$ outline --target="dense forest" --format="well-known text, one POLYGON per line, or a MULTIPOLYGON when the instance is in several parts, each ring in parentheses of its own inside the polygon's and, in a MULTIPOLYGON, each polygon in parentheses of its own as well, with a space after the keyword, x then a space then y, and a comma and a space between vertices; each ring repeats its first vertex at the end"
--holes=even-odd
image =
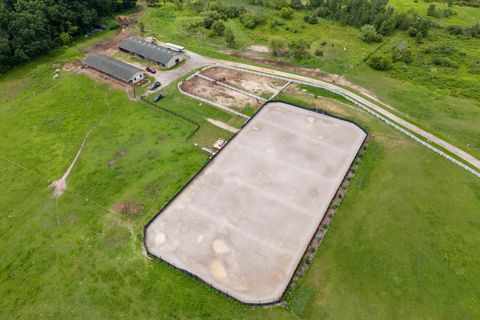
POLYGON ((74 38, 91 32, 100 17, 107 16, 119 11, 135 6, 137 0, 18 0, 0 0, 0 74, 17 64, 28 60, 60 45, 67 44, 74 38))

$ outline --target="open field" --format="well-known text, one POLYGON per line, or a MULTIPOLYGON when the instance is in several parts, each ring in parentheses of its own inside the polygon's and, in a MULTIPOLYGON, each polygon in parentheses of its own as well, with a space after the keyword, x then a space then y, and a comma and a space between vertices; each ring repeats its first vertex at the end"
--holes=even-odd
POLYGON ((264 105, 258 113, 229 144, 223 147, 221 151, 195 179, 190 182, 147 227, 145 233, 147 250, 155 256, 182 270, 188 271, 214 287, 242 302, 253 304, 266 304, 279 301, 308 245, 367 134, 354 124, 285 104, 276 102, 264 105))

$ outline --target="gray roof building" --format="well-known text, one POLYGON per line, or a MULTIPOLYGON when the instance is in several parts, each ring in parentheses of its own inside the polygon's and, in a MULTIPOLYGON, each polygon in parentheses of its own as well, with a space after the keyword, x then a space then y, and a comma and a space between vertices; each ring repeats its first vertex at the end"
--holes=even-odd
POLYGON ((165 47, 145 41, 145 40, 137 38, 133 38, 129 37, 131 38, 126 38, 120 43, 119 48, 122 51, 130 52, 144 59, 150 60, 155 62, 164 66, 170 67, 174 65, 183 59, 181 55, 174 51, 165 47))
POLYGON ((131 82, 135 83, 143 78, 143 70, 119 60, 118 60, 106 55, 94 53, 88 56, 84 61, 85 64, 90 67, 97 70, 109 75, 115 78, 128 83, 131 82))

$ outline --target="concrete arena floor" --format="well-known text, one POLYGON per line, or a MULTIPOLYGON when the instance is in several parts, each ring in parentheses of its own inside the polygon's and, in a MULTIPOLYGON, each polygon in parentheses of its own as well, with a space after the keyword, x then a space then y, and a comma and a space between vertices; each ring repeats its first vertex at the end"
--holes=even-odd
POLYGON ((245 303, 263 304, 274 302, 280 299, 309 243, 366 135, 360 128, 351 123, 278 102, 273 102, 264 106, 258 113, 220 153, 173 200, 146 228, 146 247, 150 253, 181 269, 197 276, 214 287, 245 303))

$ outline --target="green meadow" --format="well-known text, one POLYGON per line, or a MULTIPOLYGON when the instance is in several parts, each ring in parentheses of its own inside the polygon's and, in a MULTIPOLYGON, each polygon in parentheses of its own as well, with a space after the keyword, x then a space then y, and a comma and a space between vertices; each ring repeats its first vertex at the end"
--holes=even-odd
MULTIPOLYGON (((335 115, 354 120, 369 132, 373 139, 310 267, 294 289, 285 293, 286 306, 252 307, 240 304, 162 262, 147 258, 143 250, 143 227, 159 210, 210 158, 199 147, 209 147, 218 138, 229 138, 232 134, 207 123, 206 118, 213 118, 240 128, 242 120, 179 94, 174 83, 162 91, 167 96, 155 105, 129 100, 125 92, 112 89, 83 75, 61 71, 59 79, 53 80, 54 71, 66 62, 81 57, 88 47, 113 34, 106 33, 58 50, 9 72, 0 78, 0 250, 0 319, 7 319, 272 319, 475 319, 480 317, 480 254, 478 249, 480 220, 480 182, 477 178, 354 107, 320 97, 315 99, 306 94, 282 95, 281 99, 313 108, 319 107, 335 115), (97 124, 67 182, 67 192, 58 199, 52 198, 49 184, 62 175, 69 165, 86 133, 97 124)), ((476 117, 475 104, 449 96, 430 101, 432 118, 424 119, 405 106, 403 112, 430 125, 439 124, 439 133, 456 126, 459 142, 479 132, 474 120, 453 119, 433 108, 451 98, 452 108, 469 108, 462 116, 476 117)), ((429 95, 413 83, 371 71, 367 73, 387 101, 403 100, 402 90, 416 88, 417 100, 429 95), (387 80, 394 84, 409 84, 406 88, 388 86, 387 80)), ((207 43, 202 52, 224 56, 207 43)), ((369 52, 360 42, 346 48, 369 52)), ((179 32, 174 25, 165 25, 166 34, 179 32)), ((342 41, 355 35, 347 30, 342 41)), ((331 71, 342 65, 331 62, 331 71)), ((200 40, 192 40, 192 46, 200 46, 200 40)))

